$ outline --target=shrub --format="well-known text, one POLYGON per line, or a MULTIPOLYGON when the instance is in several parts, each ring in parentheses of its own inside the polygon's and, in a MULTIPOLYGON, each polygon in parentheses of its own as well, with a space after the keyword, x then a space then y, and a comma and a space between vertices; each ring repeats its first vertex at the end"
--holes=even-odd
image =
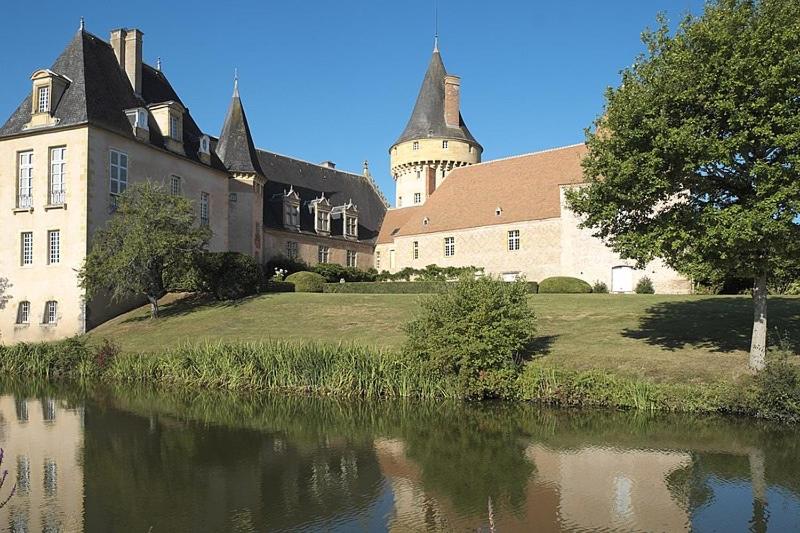
POLYGON ((305 271, 303 272, 297 272, 288 276, 286 282, 293 284, 295 292, 323 292, 323 286, 325 283, 325 279, 322 275, 312 272, 305 271))
MULTIPOLYGON (((326 283, 323 288, 323 292, 328 293, 348 293, 371 294, 426 294, 441 293, 450 285, 458 282, 430 281, 416 281, 412 282, 372 282, 340 283, 326 283)), ((538 290, 538 283, 534 282, 524 282, 527 287, 528 293, 535 294, 538 290)))
POLYGON ((280 256, 270 259, 264 266, 264 275, 266 279, 271 279, 275 274, 276 269, 284 270, 287 276, 296 272, 307 271, 311 268, 304 262, 299 260, 290 259, 280 256))
POLYGON ((330 263, 321 263, 311 268, 310 271, 315 272, 323 276, 328 283, 338 283, 342 278, 347 282, 368 282, 375 281, 378 275, 374 268, 366 271, 353 267, 345 267, 338 264, 330 263))
POLYGON ((756 375, 756 397, 758 414, 763 417, 788 421, 800 421, 800 370, 789 361, 789 352, 784 349, 772 351, 765 369, 756 375))
POLYGON ((605 294, 609 292, 608 287, 604 282, 597 280, 592 286, 592 292, 594 293, 601 294, 605 294))
POLYGON ((460 392, 465 398, 510 397, 515 389, 515 381, 522 359, 530 348, 535 332, 535 317, 527 302, 528 288, 524 282, 509 283, 490 278, 472 279, 467 276, 456 283, 447 284, 445 292, 422 300, 420 314, 404 327, 407 337, 403 352, 416 363, 421 362, 425 368, 442 379, 455 378, 460 392))
POLYGON ((583 293, 592 293, 592 287, 586 282, 580 279, 572 277, 551 277, 543 280, 539 283, 539 293, 560 293, 564 294, 583 293))
POLYGON ((228 300, 240 298, 257 293, 263 285, 263 272, 256 260, 250 256, 236 252, 221 252, 217 253, 207 253, 200 256, 194 274, 195 278, 196 290, 212 294, 217 300, 228 300))
POLYGON ((295 292, 295 286, 293 283, 285 281, 273 281, 271 280, 266 282, 262 288, 262 292, 267 293, 295 292))
POLYGON ((652 280, 649 277, 645 276, 640 278, 636 285, 635 290, 636 294, 654 294, 655 291, 652 280))

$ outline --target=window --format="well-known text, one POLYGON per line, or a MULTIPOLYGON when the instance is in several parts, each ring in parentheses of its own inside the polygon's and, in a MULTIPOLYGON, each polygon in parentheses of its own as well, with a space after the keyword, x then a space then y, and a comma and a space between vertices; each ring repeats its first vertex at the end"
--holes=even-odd
POLYGON ((176 196, 180 196, 182 193, 182 181, 180 177, 174 175, 170 177, 170 191, 172 195, 176 196))
POLYGON ((124 153, 113 149, 109 151, 110 163, 110 191, 112 195, 122 194, 126 190, 128 181, 128 156, 124 153))
POLYGON ((381 265, 381 252, 377 251, 375 253, 375 266, 376 270, 379 270, 381 265))
POLYGON ((27 494, 30 490, 30 459, 26 456, 18 456, 17 463, 17 490, 22 494, 27 494))
POLYGON ((169 119, 169 135, 172 139, 176 140, 180 140, 179 124, 179 120, 177 116, 173 114, 170 114, 169 119))
POLYGON ((442 148, 444 149, 448 149, 448 142, 447 140, 443 140, 442 143, 442 148))
POLYGON ((444 240, 444 257, 451 257, 455 255, 455 242, 454 237, 445 237, 444 240))
POLYGON ((473 146, 470 145, 469 148, 469 153, 472 153, 473 151, 473 146))
POLYGON ((54 460, 50 459, 46 459, 44 465, 44 477, 43 481, 44 491, 46 496, 54 496, 57 489, 57 466, 54 460))
POLYGON ((316 221, 316 230, 322 232, 330 232, 330 212, 326 210, 318 208, 317 206, 316 210, 317 214, 316 221))
POLYGON ((289 202, 285 202, 286 209, 285 212, 285 225, 292 227, 298 227, 300 223, 299 221, 300 213, 299 205, 295 203, 289 202))
POLYGON ((201 226, 209 226, 209 204, 210 198, 208 192, 201 192, 200 199, 200 222, 201 226))
POLYGON ((346 236, 357 237, 358 233, 358 218, 354 216, 349 216, 345 215, 345 228, 346 236))
POLYGON ((347 250, 346 255, 346 266, 349 267, 356 267, 357 265, 357 252, 351 250, 347 250))
POLYGON ((421 203, 421 193, 414 193, 414 203, 417 204, 421 203))
POLYGON ((208 136, 207 135, 203 135, 200 140, 200 145, 199 149, 201 153, 205 154, 209 154, 210 152, 210 140, 208 136))
POLYGON ((509 230, 508 233, 508 251, 515 251, 520 249, 520 230, 509 230))
POLYGON ((33 166, 33 151, 19 152, 18 184, 17 208, 32 208, 32 188, 33 166))
POLYGON ((412 149, 414 150, 418 150, 419 148, 419 143, 418 141, 414 141, 412 145, 412 149))
POLYGON ((47 422, 51 422, 55 421, 56 417, 56 406, 54 398, 46 398, 41 400, 42 412, 43 421, 47 422))
POLYGON ((52 230, 48 232, 48 264, 58 264, 60 261, 60 230, 52 230))
POLYGON ((298 247, 298 242, 294 241, 287 241, 287 257, 292 260, 297 259, 299 254, 298 247))
POLYGON ((417 170, 416 173, 416 177, 418 180, 421 179, 422 174, 421 170, 417 170))
POLYGON ((319 247, 318 245, 318 262, 321 263, 328 263, 329 261, 329 247, 320 245, 319 247))
POLYGON ((412 246, 412 257, 414 260, 419 259, 419 245, 418 241, 413 241, 412 246))
POLYGON ((399 196, 398 199, 398 207, 402 207, 403 203, 403 199, 402 196, 399 196))
POLYGON ((37 108, 39 113, 49 112, 50 108, 50 86, 45 86, 38 89, 38 106, 37 108))
POLYGON ((229 202, 233 203, 237 203, 238 201, 238 194, 234 192, 233 193, 229 193, 229 202))
POLYGON ((44 324, 56 324, 57 320, 57 301, 48 301, 45 307, 44 324))
POLYGON ((30 320, 30 301, 23 301, 19 303, 16 324, 29 324, 30 320))
POLYGON ((21 265, 25 266, 33 264, 33 232, 23 232, 21 235, 21 265))
POLYGON ((57 147, 50 150, 50 181, 49 204, 54 205, 62 205, 65 201, 65 179, 66 151, 66 147, 57 147))

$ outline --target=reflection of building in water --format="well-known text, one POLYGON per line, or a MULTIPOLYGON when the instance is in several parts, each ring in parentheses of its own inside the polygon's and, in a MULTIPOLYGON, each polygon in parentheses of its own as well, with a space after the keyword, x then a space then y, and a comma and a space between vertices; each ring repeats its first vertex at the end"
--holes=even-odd
POLYGON ((5 508, 0 509, 0 530, 14 532, 63 532, 83 530, 83 473, 82 468, 83 430, 83 408, 69 409, 50 397, 36 400, 10 396, 0 396, 0 445, 6 453, 4 468, 8 468, 10 485, 16 482, 17 488, 16 493, 5 508))
MULTIPOLYGON (((624 450, 590 447, 566 451, 556 450, 533 443, 525 451, 526 457, 537 467, 526 488, 524 500, 513 510, 499 502, 496 506, 494 520, 497 531, 530 531, 535 524, 535 531, 551 531, 609 529, 653 531, 682 531, 690 527, 689 510, 672 496, 667 483, 668 475, 691 464, 691 455, 682 452, 643 450, 624 450)), ((488 509, 475 509, 470 513, 458 512, 450 496, 429 490, 424 484, 422 468, 406 456, 404 443, 400 440, 378 439, 373 443, 383 475, 390 481, 394 494, 394 512, 388 523, 389 529, 395 531, 454 529, 485 527, 488 522, 488 509)))

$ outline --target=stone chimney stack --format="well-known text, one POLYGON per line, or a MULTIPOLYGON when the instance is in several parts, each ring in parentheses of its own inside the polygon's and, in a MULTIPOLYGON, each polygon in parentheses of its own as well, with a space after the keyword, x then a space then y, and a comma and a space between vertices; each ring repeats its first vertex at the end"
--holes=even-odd
POLYGON ((137 29, 131 29, 127 31, 125 38, 125 58, 124 68, 134 90, 137 95, 141 95, 142 75, 142 49, 143 33, 137 29))
POLYGON ((458 127, 460 123, 460 77, 452 75, 445 75, 445 94, 444 107, 445 121, 448 126, 454 127, 458 127))
POLYGON ((111 31, 110 42, 118 62, 120 66, 124 69, 125 61, 125 42, 126 30, 122 29, 116 29, 111 31))

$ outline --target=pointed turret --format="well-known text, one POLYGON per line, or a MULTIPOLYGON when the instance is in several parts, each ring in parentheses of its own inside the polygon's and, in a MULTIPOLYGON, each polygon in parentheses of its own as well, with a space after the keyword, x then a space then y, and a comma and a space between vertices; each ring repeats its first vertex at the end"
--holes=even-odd
POLYGON ((263 172, 260 166, 247 119, 239 93, 237 76, 234 82, 234 90, 232 98, 224 123, 216 149, 217 154, 230 172, 245 173, 255 173, 263 176, 263 172))

